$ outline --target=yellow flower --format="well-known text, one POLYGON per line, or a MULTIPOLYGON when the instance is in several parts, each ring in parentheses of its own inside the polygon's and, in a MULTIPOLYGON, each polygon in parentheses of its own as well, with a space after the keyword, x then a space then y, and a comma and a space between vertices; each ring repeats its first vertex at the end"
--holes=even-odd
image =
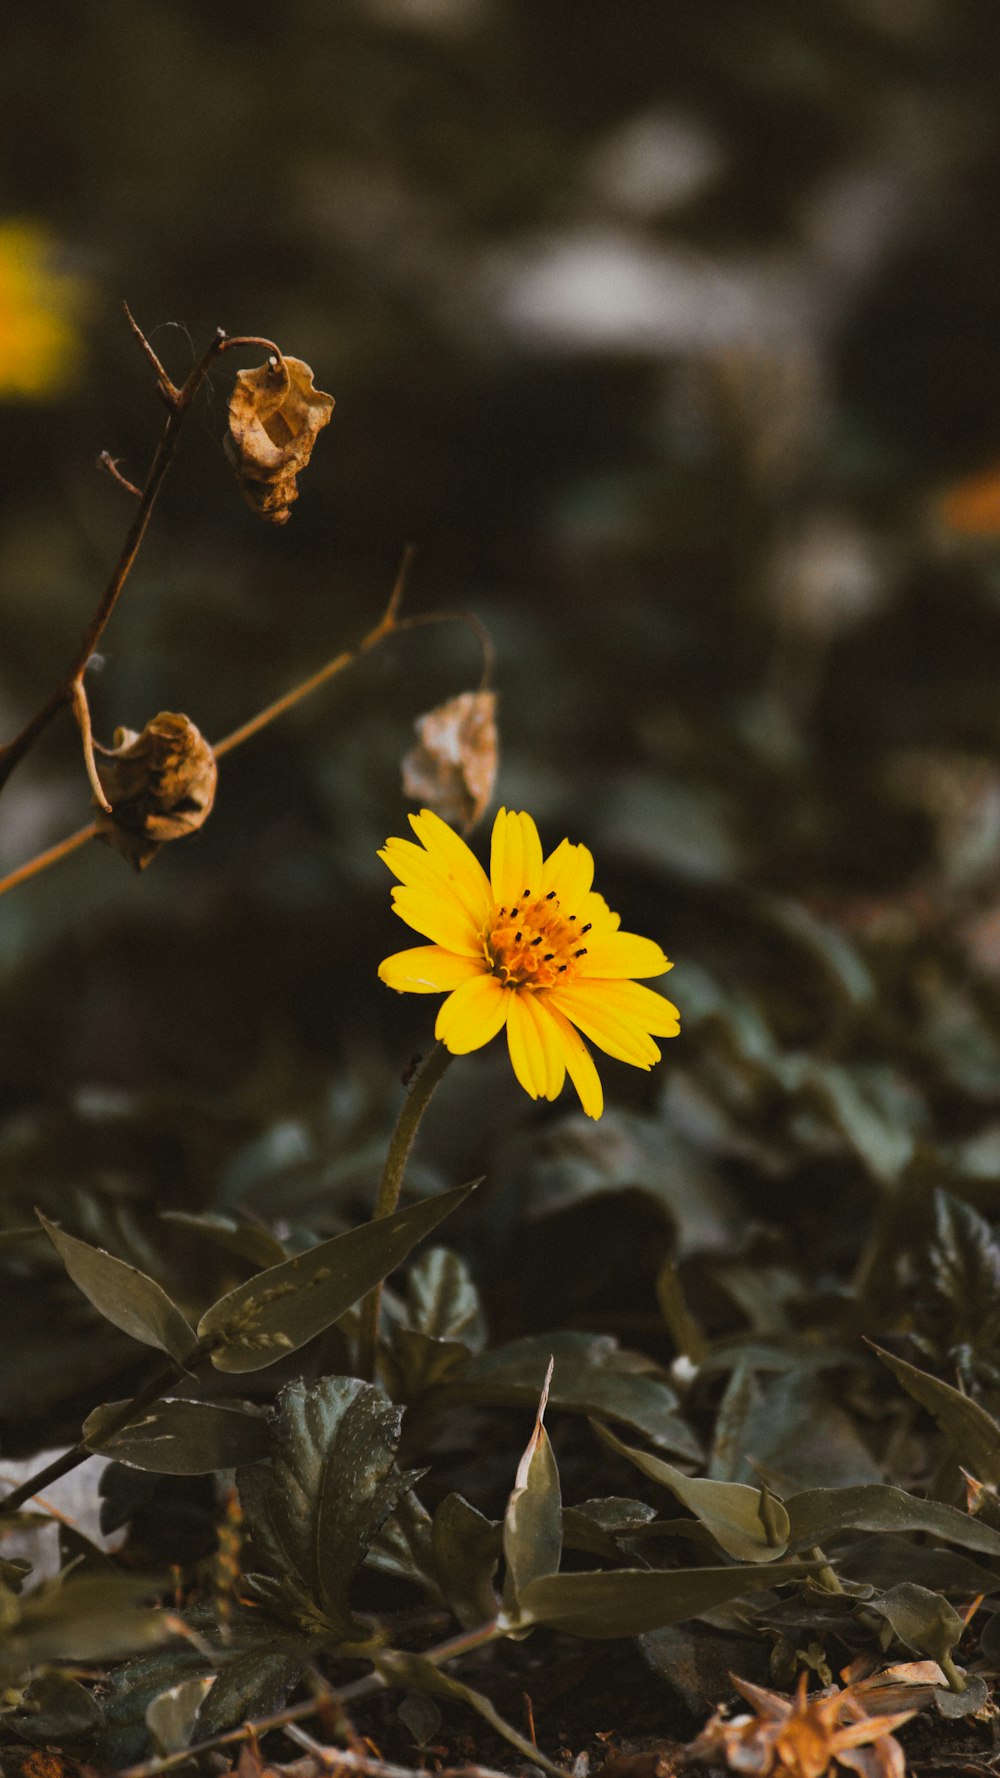
POLYGON ((380 855, 400 881, 393 891, 394 912, 432 943, 397 952, 380 964, 379 977, 398 992, 448 993, 437 1015, 436 1036, 453 1054, 465 1054, 486 1044, 504 1028, 516 1078, 532 1098, 556 1099, 568 1073, 587 1115, 597 1119, 603 1111, 603 1092, 596 1068, 581 1033, 613 1057, 647 1070, 661 1057, 653 1036, 674 1036, 679 1030, 677 1008, 634 978, 658 976, 672 967, 658 943, 620 930, 620 919, 591 887, 595 863, 587 847, 565 840, 544 860, 536 826, 530 815, 500 809, 494 824, 489 877, 464 841, 436 815, 427 809, 409 818, 419 843, 391 837, 380 855))
POLYGON ((78 367, 82 346, 75 319, 87 299, 86 281, 53 268, 53 240, 44 228, 29 222, 0 221, 0 399, 45 398, 67 385, 78 367))

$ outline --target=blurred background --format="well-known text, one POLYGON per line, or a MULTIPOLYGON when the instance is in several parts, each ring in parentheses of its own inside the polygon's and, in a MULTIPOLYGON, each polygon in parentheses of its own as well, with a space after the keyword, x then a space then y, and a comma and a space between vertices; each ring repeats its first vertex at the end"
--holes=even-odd
MULTIPOLYGON (((993 0, 713 0, 582 5, 543 0, 291 0, 283 5, 81 0, 8 27, 0 83, 0 431, 0 723, 10 736, 57 683, 120 547, 130 500, 95 464, 104 449, 141 481, 163 416, 119 307, 125 298, 177 381, 217 327, 274 337, 337 399, 287 528, 267 528, 244 505, 221 448, 234 359, 212 371, 89 685, 98 736, 179 709, 216 739, 363 633, 380 613, 406 543, 418 545, 408 609, 471 608, 496 641, 502 753, 496 800, 533 810, 547 842, 586 840, 624 924, 665 942, 685 1030, 650 1076, 606 1063, 610 1113, 599 1126, 525 1098, 496 1049, 453 1070, 428 1129, 417 1185, 488 1171, 480 1207, 463 1232, 501 1328, 544 1325, 562 1313, 561 1276, 574 1274, 573 1318, 620 1328, 652 1311, 652 1279, 667 1249, 695 1259, 753 1241, 805 1268, 770 1304, 822 1290, 900 1180, 948 1175, 989 1208, 1000 1162, 1000 705, 1000 327, 998 20, 993 0), (605 1214, 610 1190, 632 1193, 631 1219, 605 1214)), ((141 1258, 158 1208, 241 1211, 320 1233, 365 1210, 407 1059, 429 1043, 432 1008, 381 988, 376 963, 403 943, 375 848, 406 822, 398 765, 418 714, 480 679, 476 640, 458 625, 400 636, 223 763, 216 810, 200 835, 165 851, 142 878, 97 843, 0 901, 0 1222, 17 1230, 38 1202, 82 1233, 141 1258)), ((35 1243, 5 1249, 7 1368, 0 1409, 18 1448, 66 1424, 125 1360, 35 1243)), ((2 798, 0 869, 8 871, 90 818, 78 741, 66 716, 18 770, 2 798)))

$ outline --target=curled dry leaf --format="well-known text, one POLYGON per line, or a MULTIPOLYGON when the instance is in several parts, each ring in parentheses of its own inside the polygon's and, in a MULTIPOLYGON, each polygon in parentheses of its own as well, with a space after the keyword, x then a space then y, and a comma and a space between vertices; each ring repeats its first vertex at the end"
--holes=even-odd
POLYGON ((312 369, 300 359, 287 357, 238 373, 229 404, 229 431, 224 445, 247 501, 254 511, 271 523, 282 524, 289 519, 291 506, 298 496, 296 477, 308 464, 319 432, 329 423, 335 398, 315 388, 312 369))
POLYGON ((727 1717, 718 1710, 687 1750, 692 1758, 712 1762, 722 1758, 731 1770, 764 1778, 823 1778, 835 1764, 855 1771, 862 1778, 905 1778, 905 1757, 893 1731, 916 1714, 913 1709, 878 1716, 865 1708, 857 1687, 829 1687, 808 1697, 806 1673, 802 1675, 794 1698, 732 1677, 735 1688, 753 1707, 753 1713, 727 1717))
POLYGON ((461 694, 415 720, 418 743, 405 757, 402 764, 404 794, 436 812, 444 820, 468 832, 479 822, 492 797, 498 762, 498 734, 496 722, 496 694, 489 690, 461 694))
POLYGON ((212 811, 218 773, 213 750, 195 725, 183 714, 162 712, 148 722, 141 733, 123 728, 115 730, 113 749, 97 748, 97 771, 112 813, 97 809, 96 816, 100 837, 120 851, 138 871, 145 868, 162 845, 198 830, 212 811))

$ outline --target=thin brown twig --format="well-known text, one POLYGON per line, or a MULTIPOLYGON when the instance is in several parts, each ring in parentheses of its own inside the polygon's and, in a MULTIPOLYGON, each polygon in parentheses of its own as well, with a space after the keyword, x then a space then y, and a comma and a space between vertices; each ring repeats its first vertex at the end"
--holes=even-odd
POLYGON ((227 345, 226 335, 220 329, 179 390, 172 382, 125 304, 125 313, 132 330, 157 375, 157 387, 169 410, 165 429, 158 443, 134 513, 112 573, 68 667, 57 687, 13 740, 0 747, 0 790, 60 710, 74 702, 74 691, 100 641, 137 557, 160 489, 172 461, 188 410, 201 388, 213 361, 227 345))
MULTIPOLYGON (((405 587, 406 576, 415 551, 413 546, 408 546, 386 608, 376 624, 353 649, 343 650, 317 672, 261 711, 219 742, 213 750, 217 758, 233 751, 394 633, 438 623, 463 622, 473 629, 483 649, 484 668, 480 689, 487 689, 494 660, 493 643, 488 631, 478 618, 467 612, 433 612, 402 619, 398 617, 399 604, 405 587)), ((99 825, 93 821, 0 879, 0 897, 63 859, 98 835, 99 825)))
MULTIPOLYGON (((410 1768, 378 1758, 363 1748, 344 1748, 324 1745, 296 1725, 290 1724, 285 1731, 290 1739, 300 1746, 317 1761, 320 1771, 341 1770, 363 1774, 368 1778, 426 1778, 426 1769, 410 1768)), ((458 1767, 441 1768, 435 1778, 510 1778, 492 1768, 475 1764, 465 1764, 458 1767)), ((301 1773, 304 1762, 295 1769, 301 1773)))
POLYGON ((114 481, 135 497, 141 499, 143 491, 127 478, 119 468, 119 460, 112 457, 108 451, 104 450, 98 455, 98 465, 108 473, 114 481))
POLYGON ((83 677, 81 673, 73 682, 71 693, 72 707, 80 733, 86 770, 95 801, 109 815, 112 811, 97 770, 89 706, 83 677))

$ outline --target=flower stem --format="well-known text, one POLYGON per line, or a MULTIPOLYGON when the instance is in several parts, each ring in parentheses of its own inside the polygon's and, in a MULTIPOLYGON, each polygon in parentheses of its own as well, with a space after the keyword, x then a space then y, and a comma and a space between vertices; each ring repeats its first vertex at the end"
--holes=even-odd
MULTIPOLYGON (((374 1216, 376 1220, 391 1215, 397 1207, 407 1163, 424 1113, 451 1060, 451 1053, 439 1041, 413 1076, 407 1097, 401 1109, 390 1141, 376 1198, 374 1216)), ((359 1340, 359 1374, 367 1380, 374 1381, 382 1286, 379 1282, 362 1301, 359 1340)))

